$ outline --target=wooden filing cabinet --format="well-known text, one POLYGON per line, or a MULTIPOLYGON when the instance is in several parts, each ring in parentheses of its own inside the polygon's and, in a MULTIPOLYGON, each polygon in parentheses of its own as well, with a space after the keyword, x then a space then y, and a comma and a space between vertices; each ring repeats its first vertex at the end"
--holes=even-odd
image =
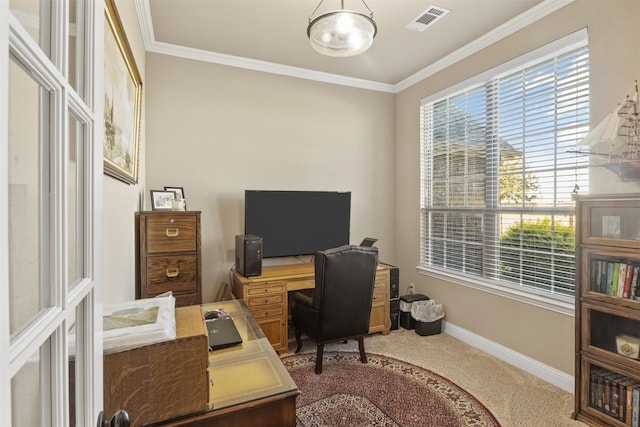
POLYGON ((137 213, 138 253, 139 257, 136 293, 136 298, 150 298, 171 290, 176 300, 176 306, 184 306, 201 304, 202 300, 201 279, 201 244, 200 211, 148 211, 137 213))
MULTIPOLYGON (((286 353, 288 349, 288 292, 305 289, 315 288, 314 263, 303 263, 290 265, 268 266, 262 267, 262 276, 244 277, 235 269, 233 273, 233 293, 236 298, 244 299, 252 314, 276 351, 286 353)), ((390 333, 390 304, 389 300, 390 290, 390 267, 382 263, 377 270, 371 315, 369 333, 381 332, 386 335, 390 333)))

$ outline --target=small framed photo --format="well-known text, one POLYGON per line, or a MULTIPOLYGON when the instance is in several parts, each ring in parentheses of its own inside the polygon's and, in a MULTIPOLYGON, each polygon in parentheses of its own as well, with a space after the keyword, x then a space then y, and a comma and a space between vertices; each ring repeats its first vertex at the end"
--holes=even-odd
POLYGON ((176 199, 182 199, 185 211, 187 208, 187 202, 183 199, 185 199, 184 194, 184 188, 180 187, 164 187, 164 191, 172 191, 177 194, 176 195, 176 199))
POLYGON ((602 217, 602 237, 607 238, 612 238, 619 239, 621 235, 621 221, 620 216, 606 216, 606 215, 602 217))
POLYGON ((178 199, 185 199, 183 187, 166 187, 165 185, 164 190, 167 191, 171 191, 175 193, 175 198, 178 199))
POLYGON ((171 191, 150 190, 151 196, 152 210, 172 210, 172 203, 176 198, 176 192, 171 191))

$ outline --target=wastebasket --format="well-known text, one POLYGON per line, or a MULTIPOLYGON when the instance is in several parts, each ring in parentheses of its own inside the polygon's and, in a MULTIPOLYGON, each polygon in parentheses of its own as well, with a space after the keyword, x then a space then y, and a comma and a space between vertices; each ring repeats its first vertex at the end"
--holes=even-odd
POLYGON ((415 321, 411 315, 411 311, 412 305, 415 301, 429 300, 429 297, 422 294, 408 294, 410 295, 400 296, 400 325, 404 328, 409 330, 414 329, 415 325, 415 321))
POLYGON ((435 335, 440 333, 442 320, 445 314, 442 305, 433 300, 423 300, 412 303, 411 316, 415 323, 414 329, 417 334, 422 336, 435 335))

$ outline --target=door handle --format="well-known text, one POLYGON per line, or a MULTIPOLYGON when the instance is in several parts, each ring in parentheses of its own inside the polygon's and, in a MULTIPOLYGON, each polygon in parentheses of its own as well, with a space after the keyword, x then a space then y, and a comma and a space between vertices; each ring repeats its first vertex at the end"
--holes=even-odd
POLYGON ((130 427, 130 418, 128 413, 125 410, 119 409, 110 420, 106 420, 103 411, 100 411, 98 418, 97 427, 130 427))

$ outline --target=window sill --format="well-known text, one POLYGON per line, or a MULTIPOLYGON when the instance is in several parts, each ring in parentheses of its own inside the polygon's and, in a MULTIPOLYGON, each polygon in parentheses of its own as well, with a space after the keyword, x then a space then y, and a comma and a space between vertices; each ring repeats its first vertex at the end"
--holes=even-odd
POLYGON ((575 304, 573 298, 560 296, 551 296, 531 290, 524 291, 515 287, 505 286, 500 286, 488 283, 484 283, 457 275, 452 273, 436 269, 417 266, 416 269, 418 273, 455 283, 459 285, 468 287, 495 295, 503 297, 568 316, 575 317, 575 304))

